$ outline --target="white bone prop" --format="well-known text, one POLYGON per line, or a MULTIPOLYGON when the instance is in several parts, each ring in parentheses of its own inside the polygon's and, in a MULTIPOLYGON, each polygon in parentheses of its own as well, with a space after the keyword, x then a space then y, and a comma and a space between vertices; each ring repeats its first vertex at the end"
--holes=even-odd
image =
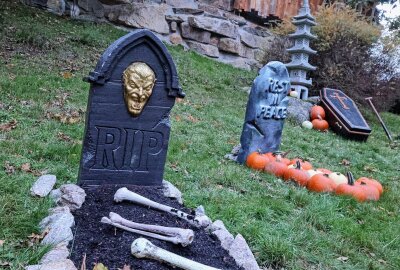
POLYGON ((127 227, 118 223, 116 223, 112 222, 109 218, 105 217, 104 216, 101 220, 102 223, 108 224, 121 229, 131 232, 146 236, 165 241, 174 243, 175 244, 182 244, 180 245, 185 246, 188 244, 186 243, 180 243, 180 239, 177 237, 165 236, 149 232, 135 229, 127 227))
POLYGON ((153 244, 145 238, 139 238, 132 242, 131 251, 132 255, 138 258, 146 258, 158 260, 158 261, 165 262, 175 267, 178 267, 185 270, 221 270, 216 268, 205 265, 188 259, 158 247, 153 244))
POLYGON ((138 223, 130 221, 113 212, 109 212, 109 220, 113 223, 117 223, 123 226, 137 230, 153 233, 164 236, 169 236, 170 241, 176 244, 180 244, 184 247, 192 243, 194 238, 194 234, 193 230, 173 227, 168 227, 138 223))
POLYGON ((125 187, 124 187, 117 190, 114 196, 114 202, 120 202, 124 200, 151 207, 158 210, 169 213, 187 221, 193 225, 197 227, 205 227, 211 224, 210 219, 206 216, 194 216, 183 212, 175 208, 168 206, 155 202, 129 190, 125 187))

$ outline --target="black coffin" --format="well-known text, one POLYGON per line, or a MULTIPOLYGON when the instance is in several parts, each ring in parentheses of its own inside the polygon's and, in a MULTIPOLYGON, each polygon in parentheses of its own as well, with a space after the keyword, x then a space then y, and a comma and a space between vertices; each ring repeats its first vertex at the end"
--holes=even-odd
POLYGON ((353 100, 346 95, 341 91, 336 89, 324 88, 320 93, 322 105, 326 112, 326 119, 329 124, 331 129, 337 133, 347 138, 362 141, 366 141, 371 132, 371 129, 361 114, 353 100))

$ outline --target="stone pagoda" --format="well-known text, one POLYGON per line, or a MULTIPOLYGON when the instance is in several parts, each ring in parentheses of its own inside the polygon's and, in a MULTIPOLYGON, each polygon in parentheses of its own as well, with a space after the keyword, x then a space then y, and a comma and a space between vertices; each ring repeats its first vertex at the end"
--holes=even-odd
POLYGON ((316 36, 310 33, 311 27, 316 25, 315 18, 311 14, 311 10, 309 4, 309 0, 304 0, 303 5, 300 9, 298 15, 293 17, 292 23, 297 27, 295 33, 289 34, 289 38, 294 39, 294 46, 286 50, 291 54, 291 62, 285 65, 290 73, 291 85, 292 90, 297 92, 300 99, 308 99, 308 87, 312 85, 312 79, 307 79, 307 72, 310 71, 316 70, 316 67, 309 64, 308 61, 310 54, 316 54, 317 52, 309 47, 310 40, 318 38, 316 36))

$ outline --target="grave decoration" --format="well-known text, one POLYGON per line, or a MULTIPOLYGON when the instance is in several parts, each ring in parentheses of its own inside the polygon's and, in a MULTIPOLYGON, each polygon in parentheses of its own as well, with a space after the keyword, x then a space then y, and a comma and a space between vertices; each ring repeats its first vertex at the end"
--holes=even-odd
POLYGON ((148 30, 138 30, 122 37, 115 42, 104 52, 95 69, 86 80, 91 84, 88 103, 86 125, 80 166, 79 185, 90 186, 104 184, 161 185, 168 146, 170 129, 169 115, 177 97, 185 97, 179 85, 176 69, 171 57, 163 43, 148 30))
POLYGON ((246 161, 248 155, 253 152, 257 151, 261 153, 272 152, 279 150, 284 120, 287 116, 288 94, 290 87, 290 81, 288 72, 284 64, 280 62, 274 61, 264 66, 259 72, 253 83, 249 97, 246 110, 245 119, 240 140, 241 146, 238 154, 237 161, 242 164, 246 161))
POLYGON ((312 163, 299 158, 295 158, 290 160, 283 156, 281 152, 272 152, 262 154, 258 152, 253 152, 248 157, 246 161, 246 165, 251 168, 272 174, 281 179, 288 182, 292 182, 301 187, 304 187, 313 192, 326 192, 338 195, 350 196, 360 202, 371 201, 378 201, 383 192, 383 188, 379 181, 365 177, 360 178, 355 181, 351 172, 347 172, 347 176, 338 172, 333 172, 325 168, 313 169, 312 163))
POLYGON ((371 129, 365 120, 352 99, 346 95, 341 91, 336 89, 324 88, 320 93, 322 107, 324 107, 326 114, 326 118, 328 122, 331 129, 341 135, 347 138, 362 141, 366 141, 371 132, 371 129))
MULTIPOLYGON (((185 96, 179 86, 175 66, 165 46, 148 30, 137 30, 119 39, 106 50, 94 70, 87 79, 91 83, 79 179, 79 183, 85 190, 86 200, 84 204, 74 209, 75 226, 71 251, 71 260, 82 269, 92 269, 94 264, 101 263, 113 270, 129 265, 133 269, 161 270, 176 267, 187 269, 244 269, 259 269, 254 257, 247 245, 243 245, 240 236, 238 242, 224 227, 216 228, 204 212, 190 210, 179 204, 179 200, 170 199, 173 190, 180 192, 163 178, 163 172, 166 158, 170 129, 169 114, 176 98, 185 96), (149 237, 154 244, 145 239, 138 237, 149 237)), ((69 235, 72 240, 72 231, 69 235)))

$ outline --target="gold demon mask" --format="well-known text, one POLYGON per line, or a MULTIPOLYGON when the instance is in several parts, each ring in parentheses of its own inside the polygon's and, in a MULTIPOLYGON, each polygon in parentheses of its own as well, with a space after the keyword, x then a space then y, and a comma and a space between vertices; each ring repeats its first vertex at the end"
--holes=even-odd
POLYGON ((153 88, 156 80, 155 75, 153 71, 147 64, 140 62, 135 62, 128 67, 123 73, 124 89, 124 96, 125 102, 129 112, 134 116, 138 116, 142 112, 143 108, 147 102, 152 93, 153 88))

